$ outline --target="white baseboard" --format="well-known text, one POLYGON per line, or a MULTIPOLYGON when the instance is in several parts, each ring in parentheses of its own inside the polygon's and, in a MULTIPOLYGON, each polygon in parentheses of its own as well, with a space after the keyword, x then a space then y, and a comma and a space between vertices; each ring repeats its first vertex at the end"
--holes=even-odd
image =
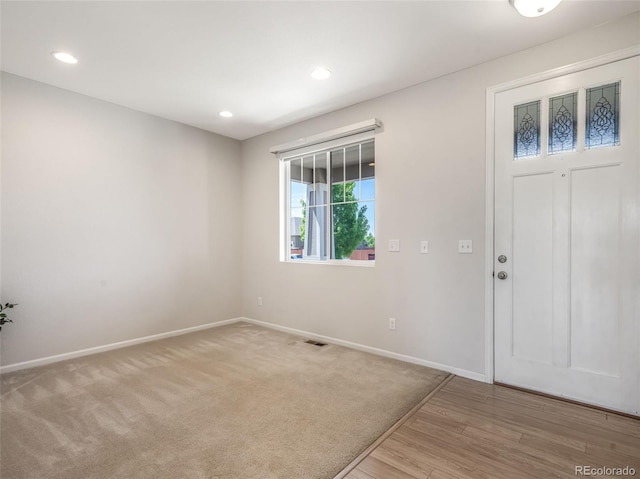
POLYGON ((61 361, 103 352, 143 343, 180 335, 207 329, 235 323, 244 320, 244 318, 233 318, 230 319, 182 329, 157 334, 118 342, 100 346, 70 352, 22 362, 15 363, 0 367, 0 374, 44 365, 61 361))
POLYGON ((433 368, 452 373, 462 377, 484 382, 486 377, 482 374, 430 361, 377 348, 339 339, 262 321, 244 317, 238 317, 230 319, 138 338, 51 356, 7 365, 0 367, 0 374, 44 365, 107 351, 189 333, 235 323, 242 321, 280 331, 358 350, 386 357, 433 368))
POLYGON ((288 333, 306 337, 312 339, 342 346, 410 363, 433 368, 448 372, 459 376, 478 381, 486 382, 485 375, 483 374, 454 367, 430 361, 377 348, 334 338, 275 324, 244 317, 239 320, 253 324, 288 333))

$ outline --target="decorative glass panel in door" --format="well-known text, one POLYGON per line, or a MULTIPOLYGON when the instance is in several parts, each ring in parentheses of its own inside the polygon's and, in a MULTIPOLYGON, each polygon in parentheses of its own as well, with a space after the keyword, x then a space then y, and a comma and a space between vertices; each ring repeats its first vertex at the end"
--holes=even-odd
POLYGON ((586 130, 585 147, 589 149, 594 148, 619 145, 619 106, 620 82, 590 88, 586 90, 586 130))
POLYGON ((540 100, 514 106, 514 159, 519 160, 527 158, 540 156, 540 100))
POLYGON ((550 98, 549 101, 549 133, 548 154, 551 155, 561 153, 575 151, 577 139, 577 123, 576 119, 577 99, 577 92, 550 98))

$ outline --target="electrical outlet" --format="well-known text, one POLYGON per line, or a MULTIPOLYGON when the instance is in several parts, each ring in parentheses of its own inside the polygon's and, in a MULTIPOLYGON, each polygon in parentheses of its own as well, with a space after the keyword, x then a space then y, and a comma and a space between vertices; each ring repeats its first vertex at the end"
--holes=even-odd
POLYGON ((420 250, 421 254, 427 254, 428 252, 428 241, 421 241, 420 246, 420 250))
POLYGON ((395 330, 396 328, 396 319, 394 318, 389 318, 389 330, 395 330))
POLYGON ((257 300, 257 304, 258 306, 262 306, 262 297, 258 297, 257 300))
POLYGON ((458 253, 468 253, 466 254, 472 253, 472 240, 459 240, 458 251, 458 253))

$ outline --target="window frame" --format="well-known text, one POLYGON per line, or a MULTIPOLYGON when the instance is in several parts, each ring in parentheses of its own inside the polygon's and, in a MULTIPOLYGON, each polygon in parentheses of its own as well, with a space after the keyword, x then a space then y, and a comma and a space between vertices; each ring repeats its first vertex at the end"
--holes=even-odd
MULTIPOLYGON (((375 267, 375 260, 349 260, 332 258, 333 227, 332 220, 333 211, 331 173, 331 151, 342 149, 372 141, 375 149, 375 127, 381 124, 376 119, 374 124, 368 129, 322 142, 315 142, 309 145, 278 152, 280 188, 280 240, 279 245, 281 262, 300 264, 310 264, 333 265, 364 267, 375 267), (292 161, 313 155, 315 164, 316 155, 326 155, 325 159, 327 166, 327 223, 325 243, 327 247, 326 259, 291 259, 291 252, 291 166, 292 161)), ((374 191, 373 198, 365 200, 360 199, 355 203, 376 203, 376 187, 374 183, 374 191)), ((373 232, 375 238, 376 231, 375 210, 373 232)), ((362 181, 360 164, 360 173, 358 181, 362 181)))

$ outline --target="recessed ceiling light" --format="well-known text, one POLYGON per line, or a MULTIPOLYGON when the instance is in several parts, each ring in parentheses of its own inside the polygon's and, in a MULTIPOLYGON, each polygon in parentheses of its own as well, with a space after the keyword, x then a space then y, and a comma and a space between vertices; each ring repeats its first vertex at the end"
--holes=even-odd
POLYGON ((226 111, 221 111, 219 112, 219 116, 226 118, 228 118, 233 117, 233 113, 225 110, 226 111))
POLYGON ((561 0, 508 0, 520 14, 526 17, 535 17, 543 15, 551 11, 559 4, 561 0))
POLYGON ((72 55, 68 53, 64 52, 52 52, 52 55, 58 60, 65 63, 70 64, 77 64, 78 60, 72 55))
POLYGON ((315 79, 320 80, 328 79, 331 75, 331 71, 325 68, 321 67, 319 67, 312 71, 311 76, 311 77, 315 79))

